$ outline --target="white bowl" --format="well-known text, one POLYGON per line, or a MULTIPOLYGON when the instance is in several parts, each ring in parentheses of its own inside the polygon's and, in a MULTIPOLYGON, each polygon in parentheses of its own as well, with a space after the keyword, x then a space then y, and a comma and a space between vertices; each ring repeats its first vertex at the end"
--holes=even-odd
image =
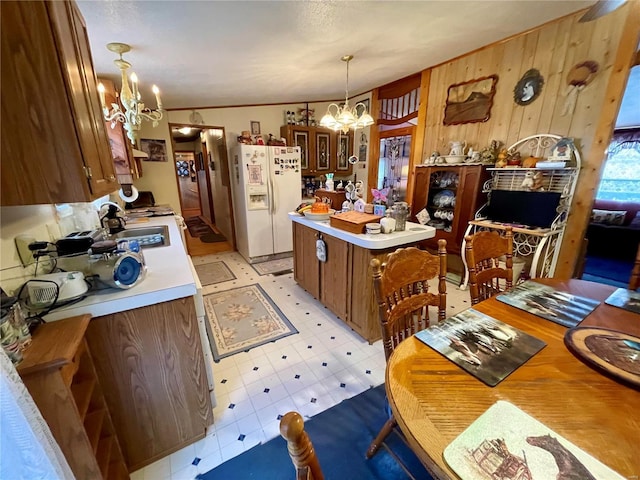
POLYGON ((330 216, 334 214, 336 210, 332 209, 329 209, 328 213, 316 213, 309 211, 305 211, 304 213, 305 217, 311 219, 309 220, 317 221, 328 220, 330 216))
POLYGON ((466 160, 467 156, 465 155, 447 155, 442 157, 445 159, 446 164, 457 164, 462 163, 466 160))

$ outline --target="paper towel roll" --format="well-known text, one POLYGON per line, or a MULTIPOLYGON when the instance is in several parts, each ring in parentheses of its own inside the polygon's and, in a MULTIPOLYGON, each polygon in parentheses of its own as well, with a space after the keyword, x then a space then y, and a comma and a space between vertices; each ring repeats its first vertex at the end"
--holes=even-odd
POLYGON ((128 184, 123 184, 121 189, 118 192, 121 199, 126 202, 132 202, 139 198, 139 193, 135 186, 128 184))

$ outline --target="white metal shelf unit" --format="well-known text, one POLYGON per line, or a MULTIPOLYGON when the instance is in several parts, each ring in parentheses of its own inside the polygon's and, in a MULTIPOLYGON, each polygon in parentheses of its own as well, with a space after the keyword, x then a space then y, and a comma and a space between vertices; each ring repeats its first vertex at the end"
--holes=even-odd
MULTIPOLYGON (((513 228, 514 255, 531 259, 529 271, 530 278, 543 277, 551 277, 554 272, 566 223, 575 189, 577 177, 581 166, 581 158, 577 149, 572 148, 569 166, 564 168, 488 168, 492 176, 484 185, 484 190, 488 195, 488 203, 491 199, 491 190, 525 191, 528 189, 522 185, 529 171, 539 175, 537 181, 541 191, 560 193, 561 197, 557 210, 557 214, 550 228, 529 229, 525 228, 513 228)), ((529 156, 543 159, 548 157, 551 150, 562 137, 551 134, 537 134, 523 139, 511 145, 508 149, 520 152, 522 159, 529 156)), ((465 233, 465 237, 481 230, 505 230, 505 224, 494 224, 482 214, 486 204, 475 213, 475 220, 470 222, 465 233)), ((462 259, 465 266, 465 274, 461 287, 465 289, 468 282, 468 268, 464 254, 466 242, 463 238, 462 249, 462 259)))

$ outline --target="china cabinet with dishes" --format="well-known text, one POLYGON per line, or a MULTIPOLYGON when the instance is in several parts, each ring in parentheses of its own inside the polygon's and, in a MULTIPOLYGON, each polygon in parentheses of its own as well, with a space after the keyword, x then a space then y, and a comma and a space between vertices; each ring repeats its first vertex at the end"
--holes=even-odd
POLYGON ((282 125, 280 132, 281 136, 286 139, 287 145, 301 147, 301 176, 318 176, 333 173, 339 177, 351 176, 353 172, 353 166, 348 160, 353 153, 354 135, 352 131, 345 133, 321 127, 296 125, 282 125))
POLYGON ((414 177, 414 190, 411 215, 411 221, 418 221, 422 218, 428 225, 436 228, 436 234, 434 238, 423 241, 424 246, 430 248, 437 248, 437 241, 444 238, 447 242, 447 251, 451 253, 460 254, 463 235, 468 222, 474 218, 474 213, 484 202, 486 195, 482 191, 482 185, 489 176, 484 165, 457 164, 459 165, 420 165, 416 166, 414 177), (428 213, 428 217, 424 216, 424 212, 428 213))

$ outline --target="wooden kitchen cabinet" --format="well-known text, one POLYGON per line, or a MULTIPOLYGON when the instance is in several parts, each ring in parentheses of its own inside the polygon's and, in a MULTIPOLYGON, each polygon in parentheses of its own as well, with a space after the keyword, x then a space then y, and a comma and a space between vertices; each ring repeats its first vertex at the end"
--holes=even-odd
POLYGON ((319 237, 317 232, 304 226, 293 222, 293 239, 295 256, 294 257, 294 278, 296 282, 316 299, 320 299, 320 267, 319 262, 316 256, 316 241, 319 237))
POLYGON ((348 306, 350 287, 350 258, 351 252, 350 245, 346 242, 326 234, 320 233, 320 239, 326 243, 327 262, 320 262, 320 301, 340 318, 348 323, 349 322, 348 311, 348 306))
MULTIPOLYGON (((140 176, 137 163, 133 154, 132 144, 126 134, 122 122, 105 122, 106 131, 108 136, 114 169, 118 184, 132 184, 134 177, 139 178, 140 176)), ((110 80, 98 78, 98 82, 104 86, 105 104, 111 108, 110 105, 119 103, 118 96, 114 83, 110 80)))
POLYGON ((412 212, 412 221, 416 221, 416 214, 425 208, 431 219, 427 224, 436 228, 436 236, 420 243, 424 246, 431 249, 437 249, 437 241, 444 238, 447 242, 447 253, 461 254, 461 246, 465 230, 469 221, 473 219, 475 213, 486 200, 486 195, 482 191, 484 182, 489 179, 489 175, 485 167, 481 165, 466 165, 462 164, 453 166, 433 165, 420 165, 415 167, 412 212))
POLYGON ((114 423, 129 472, 137 470, 204 437, 206 428, 213 423, 213 414, 193 297, 187 297, 92 319, 87 332, 87 339, 114 423))
POLYGON ((118 188, 100 104, 85 23, 76 4, 72 2, 21 1, 3 1, 1 23, 2 28, 1 107, 2 111, 1 134, 2 138, 1 189, 0 197, 2 205, 41 204, 88 201, 112 192, 118 188))
POLYGON ((85 341, 85 334, 91 315, 83 315, 41 325, 35 332, 32 343, 24 352, 24 359, 17 367, 18 372, 51 431, 77 480, 116 479, 128 479, 129 476, 108 407, 105 402, 102 385, 97 377, 90 350, 85 341))
POLYGON ((301 170, 302 176, 318 176, 333 172, 337 176, 352 176, 353 165, 348 162, 348 158, 353 154, 353 132, 349 130, 347 134, 320 127, 289 125, 283 125, 280 132, 282 137, 286 139, 288 145, 301 147, 301 170))
POLYGON ((351 328, 372 344, 382 336, 378 320, 378 312, 374 294, 369 262, 371 258, 386 258, 388 252, 395 250, 373 251, 356 246, 332 236, 317 231, 293 221, 294 247, 294 278, 299 285, 328 308, 351 328), (316 241, 319 237, 325 241, 327 249, 327 262, 320 262, 316 256, 316 241))

